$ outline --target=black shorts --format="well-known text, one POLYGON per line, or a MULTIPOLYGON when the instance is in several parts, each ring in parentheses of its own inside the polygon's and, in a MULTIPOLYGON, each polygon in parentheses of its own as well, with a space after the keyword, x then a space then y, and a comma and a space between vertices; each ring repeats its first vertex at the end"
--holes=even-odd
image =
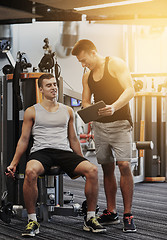
POLYGON ((62 170, 66 173, 67 173, 70 178, 74 178, 78 175, 74 174, 74 172, 75 168, 79 165, 78 164, 86 160, 87 162, 88 160, 78 155, 74 152, 56 149, 51 149, 47 148, 45 149, 39 150, 35 152, 31 153, 28 160, 36 160, 40 162, 41 162, 45 170, 46 175, 47 173, 47 171, 53 166, 60 166, 62 170))

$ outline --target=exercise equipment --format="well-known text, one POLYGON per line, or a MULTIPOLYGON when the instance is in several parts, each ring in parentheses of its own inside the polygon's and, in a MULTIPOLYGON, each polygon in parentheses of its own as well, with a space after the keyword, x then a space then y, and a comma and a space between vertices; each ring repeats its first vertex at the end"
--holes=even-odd
POLYGON ((11 219, 14 215, 13 206, 14 205, 10 202, 5 203, 5 199, 7 196, 7 191, 6 191, 4 192, 3 193, 3 194, 1 198, 1 202, 0 213, 0 219, 4 222, 9 224, 11 221, 11 219))
MULTIPOLYGON (((11 45, 10 41, 6 39, 2 39, 1 41, 0 39, 0 52, 4 53, 5 55, 6 53, 6 56, 9 62, 11 67, 14 69, 16 63, 10 51, 11 47, 11 45)), ((9 65, 7 65, 8 67, 9 69, 9 65)), ((6 73, 8 72, 4 73, 4 74, 8 74, 6 73)), ((4 67, 5 69, 6 64, 4 67)))
POLYGON ((6 182, 6 178, 4 174, 4 172, 6 168, 6 163, 7 151, 6 147, 7 141, 7 137, 5 131, 7 127, 7 114, 6 103, 7 87, 6 80, 5 82, 3 78, 0 85, 0 93, 1 97, 0 106, 0 149, 0 177, 1 179, 0 184, 1 182, 0 189, 1 202, 0 205, 0 219, 6 223, 10 223, 11 221, 11 217, 15 216, 14 215, 13 208, 13 203, 8 201, 7 196, 8 196, 8 192, 6 182))
MULTIPOLYGON (((132 77, 137 80, 138 78, 143 81, 143 89, 136 93, 133 102, 133 111, 134 133, 134 141, 146 141, 150 140, 154 142, 154 149, 146 151, 144 155, 142 156, 144 159, 143 165, 145 174, 145 181, 152 182, 156 181, 161 182, 165 181, 167 176, 167 141, 166 137, 167 133, 167 128, 166 124, 167 118, 166 111, 167 95, 165 91, 161 91, 163 90, 162 86, 165 87, 166 85, 166 81, 167 73, 131 73, 132 77)), ((140 154, 142 153, 140 150, 140 154)))
MULTIPOLYGON (((61 188, 60 183, 58 178, 59 176, 63 176, 64 173, 59 166, 54 166, 48 171, 46 175, 40 177, 39 180, 39 195, 37 205, 37 210, 38 218, 43 221, 47 221, 51 219, 53 215, 70 216, 86 215, 87 209, 87 205, 85 200, 82 204, 82 207, 79 203, 74 203, 73 198, 73 194, 65 192, 64 191, 62 195, 61 192, 61 188), (66 194, 70 196, 71 196, 71 198, 66 205, 63 198, 63 194, 66 194)), ((99 208, 97 205, 96 209, 97 213, 99 208)))
MULTIPOLYGON (((42 220, 47 221, 53 215, 71 215, 76 216, 81 213, 81 205, 73 203, 73 196, 70 192, 64 193, 63 188, 63 175, 61 171, 57 171, 58 167, 53 168, 55 169, 51 169, 50 175, 42 176, 38 179, 39 191, 39 197, 37 207, 37 212, 39 216, 42 220), (64 196, 72 198, 68 202, 72 205, 68 206, 70 205, 64 207, 64 196)), ((42 96, 38 89, 37 83, 38 79, 43 73, 36 73, 38 72, 31 73, 19 72, 17 81, 16 81, 19 86, 15 92, 22 95, 22 101, 24 110, 28 107, 36 103, 41 101, 42 96)), ((27 151, 20 161, 15 178, 15 181, 9 180, 13 181, 8 184, 9 195, 7 200, 13 203, 13 208, 17 215, 21 217, 26 217, 26 210, 24 209, 24 205, 22 187, 24 179, 24 175, 25 167, 29 151, 27 151)), ((3 130, 7 133, 6 136, 6 144, 4 145, 6 153, 3 163, 5 169, 11 160, 14 153, 7 152, 7 146, 13 147, 13 151, 15 151, 13 144, 13 138, 15 142, 17 141, 13 137, 13 133, 9 135, 10 130, 7 123, 7 115, 5 121, 6 126, 3 130)), ((3 78, 6 85, 6 94, 3 99, 7 99, 8 88, 12 88, 13 74, 10 74, 3 78)), ((59 95, 59 102, 63 102, 63 80, 60 76, 59 95)), ((70 92, 65 90, 64 93, 70 97, 79 97, 74 91, 70 90, 70 92)), ((17 133, 19 134, 22 121, 18 117, 19 123, 19 128, 17 133)), ((4 110, 7 112, 9 102, 6 102, 4 110)), ((17 103, 16 114, 19 114, 20 110, 17 103)), ((12 117, 12 124, 13 122, 13 115, 12 117)), ((11 100, 13 102, 13 96, 11 100)))
POLYGON ((145 134, 145 141, 150 139, 154 142, 155 146, 154 151, 146 151, 145 156, 145 181, 165 181, 165 177, 166 155, 166 123, 164 119, 163 113, 164 109, 164 104, 165 94, 159 93, 137 93, 135 97, 135 101, 137 116, 135 123, 135 130, 136 128, 135 136, 136 140, 138 138, 138 134, 137 130, 139 127, 140 121, 143 120, 145 127, 144 136, 145 134))
POLYGON ((134 80, 134 86, 135 92, 138 92, 143 89, 143 81, 139 80, 134 80))
POLYGON ((45 45, 43 47, 44 51, 44 55, 41 60, 39 64, 38 65, 40 72, 47 72, 52 73, 54 72, 58 87, 59 87, 59 78, 61 73, 61 69, 59 64, 57 62, 56 52, 52 52, 52 49, 50 45, 49 44, 49 40, 50 39, 46 38, 44 40, 45 45))
POLYGON ((81 146, 84 153, 85 153, 86 150, 86 152, 85 157, 87 154, 87 152, 94 151, 95 151, 94 133, 93 132, 92 126, 92 122, 90 122, 86 125, 87 127, 87 132, 85 133, 80 133, 79 136, 81 146))
POLYGON ((11 74, 15 71, 14 70, 13 66, 12 66, 8 64, 6 65, 2 68, 2 70, 4 75, 11 74))
MULTIPOLYGON (((5 76, 3 78, 3 121, 1 121, 1 127, 3 125, 3 130, 2 139, 1 164, 2 164, 0 176, 4 176, 4 170, 8 165, 13 157, 20 134, 22 122, 20 118, 20 111, 36 103, 41 101, 42 97, 37 86, 37 81, 40 75, 55 70, 55 76, 59 86, 59 102, 63 102, 63 80, 60 76, 61 69, 57 62, 52 58, 56 55, 49 50, 48 51, 49 43, 48 39, 44 39, 45 44, 44 48, 46 51, 40 65, 42 72, 38 73, 29 73, 25 70, 31 66, 25 53, 18 52, 17 57, 17 61, 15 62, 9 50, 10 50, 9 42, 1 44, 1 48, 5 52, 10 64, 4 67, 3 69, 5 76), (10 121, 9 119, 8 112, 10 112, 10 121), (10 149, 6 148, 10 145, 10 149), (13 72, 13 74, 7 74, 13 72)), ((0 210, 0 217, 9 224, 12 214, 12 205, 18 215, 22 216, 26 215, 24 207, 22 188, 24 177, 24 172, 29 150, 22 157, 22 158, 17 168, 15 179, 15 181, 7 179, 7 186, 8 192, 6 192, 4 177, 2 179, 2 202, 0 210)), ((63 206, 64 202, 63 195, 63 175, 58 171, 52 169, 49 176, 45 176, 45 181, 47 178, 50 183, 51 177, 55 183, 55 186, 51 188, 50 184, 45 189, 47 190, 44 195, 46 197, 44 202, 49 208, 47 212, 55 214, 55 211, 50 211, 49 209, 53 209, 53 203, 57 206, 63 206)), ((72 210, 70 209, 72 215, 81 208, 79 205, 73 204, 72 210)), ((65 93, 71 97, 78 97, 76 93, 72 90, 68 91, 65 93)), ((62 211, 59 207, 59 213, 67 215, 69 214, 68 208, 62 208, 62 211)), ((46 209, 48 208, 43 208, 43 200, 40 204, 40 212, 44 212, 41 209, 46 209)), ((46 219, 46 214, 42 214, 42 218, 46 219)), ((37 183, 40 184, 42 176, 37 183)), ((69 193, 65 193, 67 195, 74 197, 69 193)), ((72 198, 71 200, 68 202, 72 202, 72 198)))
POLYGON ((165 181, 166 175, 165 168, 166 170, 166 129, 165 112, 166 106, 165 108, 166 95, 165 93, 157 92, 136 92, 134 100, 134 141, 143 140, 147 140, 145 141, 152 140, 154 143, 154 149, 146 151, 144 156, 145 181, 165 181), (140 134, 141 124, 143 124, 143 133, 142 140, 140 134))
POLYGON ((134 183, 136 183, 143 182, 145 179, 145 165, 144 158, 145 152, 150 151, 154 149, 154 143, 151 141, 135 141, 137 142, 133 142, 132 153, 132 159, 131 164, 133 175, 134 183))

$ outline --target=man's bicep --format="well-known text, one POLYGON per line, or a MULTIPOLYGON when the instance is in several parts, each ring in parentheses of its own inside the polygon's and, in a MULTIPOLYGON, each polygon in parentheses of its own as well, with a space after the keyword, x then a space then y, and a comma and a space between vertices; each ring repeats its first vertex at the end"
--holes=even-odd
POLYGON ((122 61, 121 63, 116 66, 116 70, 115 73, 117 78, 121 85, 124 89, 131 87, 133 87, 133 84, 131 75, 129 70, 125 62, 122 61))
POLYGON ((74 139, 72 138, 76 137, 76 131, 75 124, 74 120, 75 122, 74 111, 70 108, 68 108, 69 113, 70 117, 68 124, 68 134, 69 140, 74 139))
POLYGON ((91 103, 91 93, 88 83, 88 79, 90 72, 86 72, 83 76, 82 81, 83 90, 82 91, 82 103, 83 107, 86 107, 86 105, 90 105, 91 103))
POLYGON ((83 87, 82 96, 82 103, 89 104, 91 104, 91 93, 89 87, 85 87, 84 89, 83 87))
POLYGON ((131 76, 129 72, 127 71, 123 72, 125 73, 120 74, 120 77, 119 75, 118 79, 120 82, 120 83, 124 89, 131 87, 133 88, 133 84, 131 76))
POLYGON ((27 137, 28 139, 31 133, 32 127, 34 122, 33 117, 33 113, 32 111, 27 109, 25 112, 24 117, 22 128, 22 137, 27 137))
POLYGON ((90 105, 91 103, 91 92, 88 84, 88 80, 87 79, 83 79, 82 83, 83 82, 82 100, 82 103, 83 107, 86 107, 86 105, 90 105))

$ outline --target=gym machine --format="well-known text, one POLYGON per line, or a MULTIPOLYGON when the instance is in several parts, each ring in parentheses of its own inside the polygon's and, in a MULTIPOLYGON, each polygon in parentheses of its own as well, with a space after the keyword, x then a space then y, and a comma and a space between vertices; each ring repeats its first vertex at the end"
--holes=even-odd
MULTIPOLYGON (((24 205, 22 189, 24 178, 24 174, 26 162, 28 155, 28 150, 19 163, 15 177, 15 181, 5 178, 4 173, 6 168, 10 162, 13 156, 17 142, 19 138, 22 122, 20 118, 20 110, 24 109, 40 101, 42 97, 38 90, 37 83, 38 77, 45 73, 45 71, 40 73, 34 72, 32 73, 24 72, 22 65, 23 61, 19 53, 19 58, 15 65, 14 72, 13 74, 7 74, 3 77, 1 82, 3 86, 2 99, 1 109, 3 113, 1 119, 1 126, 0 130, 3 131, 1 146, 2 146, 1 153, 1 172, 0 176, 2 177, 1 182, 1 197, 0 218, 7 223, 10 223, 11 217, 15 214, 21 217, 25 217, 27 214, 24 205), (9 121, 9 104, 11 108, 10 114, 12 115, 9 121), (13 91, 9 91, 9 89, 13 89, 13 91), (13 96, 8 97, 12 93, 13 96), (6 147, 10 145, 10 149, 6 147)), ((75 216, 84 214, 86 203, 83 203, 82 207, 78 204, 73 203, 73 194, 68 192, 64 193, 63 190, 63 174, 60 168, 55 166, 47 175, 39 177, 38 183, 39 187, 39 196, 37 206, 37 211, 39 218, 45 221, 53 215, 70 215, 75 216), (65 201, 72 203, 72 205, 64 206, 64 200, 63 196, 64 194, 72 199, 65 201)), ((59 102, 63 102, 64 94, 70 97, 75 97, 81 99, 81 95, 72 90, 63 87, 63 80, 60 76, 58 80, 58 64, 57 66, 56 71, 56 78, 58 81, 59 87, 59 102)), ((40 63, 40 67, 44 70, 44 64, 40 63)), ((53 55, 44 55, 48 59, 53 55)), ((47 67, 47 71, 49 71, 48 65, 46 60, 47 67)), ((9 73, 8 69, 6 73, 9 73)))
POLYGON ((131 75, 135 80, 136 92, 133 103, 133 111, 134 133, 134 141, 146 141, 151 140, 154 144, 154 149, 147 150, 144 155, 140 152, 142 155, 143 160, 142 165, 144 169, 144 181, 149 182, 164 182, 166 178, 166 172, 167 160, 166 151, 167 147, 166 136, 166 116, 165 112, 166 110, 167 96, 165 91, 163 92, 161 87, 166 85, 157 82, 155 87, 154 78, 167 78, 167 73, 145 73, 135 74, 135 73, 131 75))
MULTIPOLYGON (((78 204, 73 203, 73 194, 63 191, 63 173, 59 167, 55 165, 50 171, 47 175, 40 176, 38 180, 39 194, 37 205, 37 212, 38 216, 41 220, 46 221, 51 218, 52 215, 56 215, 75 216, 84 214, 85 204, 82 207, 78 204), (65 201, 71 203, 64 206, 64 196, 69 199, 65 201)), ((28 151, 23 157, 19 164, 15 178, 15 182, 10 179, 7 180, 11 182, 8 185, 8 200, 14 204, 13 207, 14 213, 21 217, 26 217, 26 210, 24 209, 24 205, 22 189, 24 179, 24 175, 26 160, 28 156, 28 151)), ((42 97, 38 89, 37 82, 40 75, 45 73, 20 73, 20 81, 23 97, 23 108, 24 110, 35 103, 40 102, 42 97)), ((60 78, 59 83, 59 102, 63 100, 63 80, 64 79, 60 78)), ((8 164, 7 159, 11 159, 13 153, 8 152, 9 158, 8 156, 4 157, 3 165, 3 169, 5 169, 8 164)), ((7 84, 10 84, 13 79, 13 74, 8 74, 4 79, 7 88, 7 84)), ((81 97, 78 93, 74 93, 74 91, 65 89, 65 94, 69 96, 81 97)), ((9 132, 9 128, 6 126, 3 130, 8 134, 9 132)), ((5 144, 6 153, 7 151, 7 146, 10 144, 5 144)), ((7 114, 5 121, 7 124, 7 114)), ((2 96, 6 99, 8 96, 2 96)), ((19 126, 21 123, 19 120, 19 126)), ((1 172, 3 174, 5 170, 1 172)), ((7 111, 7 108, 4 110, 7 111)))
POLYGON ((145 162, 144 160, 145 152, 150 151, 152 151, 154 148, 154 143, 151 141, 135 141, 137 142, 133 142, 132 147, 132 155, 131 166, 133 175, 134 183, 137 183, 145 181, 145 162))
POLYGON ((26 60, 27 60, 24 53, 22 54, 18 52, 17 60, 16 64, 9 51, 10 47, 8 40, 4 40, 0 42, 0 50, 5 53, 11 65, 5 65, 3 68, 3 73, 6 74, 13 72, 13 81, 11 82, 11 86, 9 86, 8 82, 5 76, 1 80, 1 113, 0 117, 1 139, 1 154, 0 158, 1 162, 1 189, 0 187, 1 193, 1 197, 0 218, 7 223, 9 223, 10 219, 13 214, 13 201, 20 201, 19 186, 15 181, 7 180, 4 173, 8 164, 8 159, 12 159, 13 154, 15 150, 16 145, 19 138, 19 112, 22 108, 22 103, 20 93, 19 79, 20 71, 31 66, 26 60), (8 93, 9 87, 12 86, 13 92, 9 93, 12 95, 13 99, 11 97, 8 93), (8 118, 9 112, 13 118, 12 124, 8 118), (11 99, 13 100, 11 105, 10 111, 8 107, 11 99), (9 139, 8 134, 11 134, 9 139), (7 148, 8 145, 11 148, 7 148), (10 190, 8 189, 10 185, 10 190))

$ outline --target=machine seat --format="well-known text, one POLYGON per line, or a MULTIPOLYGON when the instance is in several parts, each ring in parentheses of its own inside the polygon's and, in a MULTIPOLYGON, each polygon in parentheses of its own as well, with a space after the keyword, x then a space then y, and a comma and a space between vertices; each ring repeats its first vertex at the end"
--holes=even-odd
POLYGON ((46 175, 50 176, 54 176, 59 175, 64 173, 61 168, 60 166, 53 166, 49 169, 50 170, 46 172, 46 175))

